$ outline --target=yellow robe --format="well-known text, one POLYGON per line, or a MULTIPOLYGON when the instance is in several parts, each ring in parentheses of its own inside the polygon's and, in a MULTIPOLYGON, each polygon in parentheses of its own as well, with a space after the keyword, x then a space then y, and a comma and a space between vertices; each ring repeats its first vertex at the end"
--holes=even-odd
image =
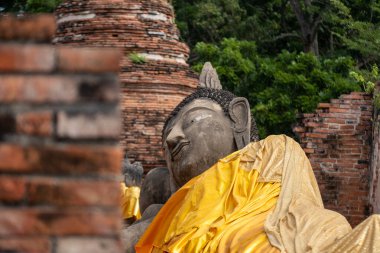
POLYGON ((122 182, 120 185, 121 187, 121 191, 122 195, 121 200, 122 215, 123 219, 130 219, 128 218, 141 219, 139 204, 140 188, 138 187, 126 187, 125 183, 122 182))
POLYGON ((182 252, 243 252, 285 252, 292 253, 321 252, 351 252, 347 246, 354 239, 360 244, 354 249, 363 249, 362 245, 368 246, 372 249, 364 252, 378 252, 376 242, 369 236, 365 236, 365 231, 373 231, 372 236, 380 234, 373 229, 380 223, 378 218, 373 218, 370 224, 353 231, 344 217, 335 212, 324 209, 317 184, 309 162, 301 147, 288 136, 270 136, 264 140, 250 144, 246 147, 218 161, 214 166, 190 181, 173 195, 163 207, 136 246, 136 251, 140 253, 163 252, 177 253, 182 252), (356 235, 348 236, 356 232, 356 235))

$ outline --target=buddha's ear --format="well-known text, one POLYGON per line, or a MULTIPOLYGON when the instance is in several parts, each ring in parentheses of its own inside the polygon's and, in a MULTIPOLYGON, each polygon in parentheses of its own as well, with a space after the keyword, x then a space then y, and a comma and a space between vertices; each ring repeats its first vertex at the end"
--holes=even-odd
POLYGON ((249 144, 250 140, 251 115, 249 103, 246 98, 241 97, 237 97, 232 100, 229 105, 229 115, 233 122, 234 136, 236 145, 239 150, 249 144))

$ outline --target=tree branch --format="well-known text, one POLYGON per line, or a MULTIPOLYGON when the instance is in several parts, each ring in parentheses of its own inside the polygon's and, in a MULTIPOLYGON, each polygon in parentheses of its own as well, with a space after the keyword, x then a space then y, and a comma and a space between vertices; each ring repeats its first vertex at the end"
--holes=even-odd
POLYGON ((312 40, 314 39, 316 35, 320 24, 321 24, 322 20, 321 15, 318 15, 314 21, 313 22, 310 30, 311 34, 311 38, 312 40))
POLYGON ((265 40, 269 42, 270 40, 271 42, 287 38, 292 37, 296 38, 301 39, 300 35, 294 32, 292 33, 283 33, 269 40, 265 40))
POLYGON ((290 0, 290 4, 295 14, 300 26, 302 34, 302 37, 307 40, 307 38, 310 32, 310 26, 305 19, 304 15, 303 14, 302 9, 298 1, 296 0, 290 0))

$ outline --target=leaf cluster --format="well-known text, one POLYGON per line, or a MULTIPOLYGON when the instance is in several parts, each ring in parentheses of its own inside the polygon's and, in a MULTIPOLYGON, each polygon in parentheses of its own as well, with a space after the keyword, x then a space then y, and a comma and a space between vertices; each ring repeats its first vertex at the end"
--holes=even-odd
POLYGON ((234 39, 223 39, 219 45, 207 43, 198 43, 194 49, 199 58, 193 68, 199 72, 205 61, 211 61, 218 73, 223 86, 237 95, 247 97, 252 107, 251 109, 259 127, 260 136, 263 137, 269 134, 285 133, 292 136, 291 126, 295 123, 298 113, 312 112, 319 103, 336 97, 343 93, 361 90, 360 84, 350 76, 350 72, 357 71, 354 60, 348 56, 344 56, 332 58, 324 57, 317 57, 310 53, 282 51, 274 57, 263 56, 258 53, 255 42, 249 41, 241 41, 234 39))
POLYGON ((0 1, 0 13, 3 12, 27 13, 42 13, 42 12, 46 13, 53 12, 56 7, 63 1, 61 0, 8 0, 4 2, 0 1))
POLYGON ((344 93, 361 90, 371 92, 379 76, 375 70, 380 63, 380 5, 379 1, 345 0, 272 0, 268 1, 216 0, 173 0, 176 13, 176 21, 182 33, 182 39, 188 43, 192 51, 189 62, 195 70, 200 71, 202 64, 210 60, 217 69, 223 86, 238 95, 248 98, 259 127, 261 136, 278 133, 292 134, 291 125, 295 122, 298 112, 312 112, 320 102, 335 98, 344 93))
POLYGON ((129 54, 129 59, 133 62, 131 63, 138 64, 143 64, 147 62, 146 58, 144 56, 134 52, 134 53, 129 54))

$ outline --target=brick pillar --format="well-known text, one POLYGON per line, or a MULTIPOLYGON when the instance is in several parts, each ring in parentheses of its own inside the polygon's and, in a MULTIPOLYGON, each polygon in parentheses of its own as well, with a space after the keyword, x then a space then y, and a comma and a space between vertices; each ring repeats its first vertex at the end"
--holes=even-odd
POLYGON ((172 109, 186 96, 193 92, 198 83, 197 79, 186 62, 189 54, 189 48, 179 40, 179 32, 175 24, 173 9, 168 0, 79 0, 64 0, 56 11, 58 27, 55 43, 64 44, 94 46, 120 48, 123 52, 120 75, 121 85, 121 105, 123 120, 123 129, 120 142, 124 150, 132 162, 141 161, 146 171, 155 167, 166 166, 162 153, 161 136, 163 124, 172 109))
POLYGON ((370 195, 370 200, 373 214, 374 213, 380 214, 380 179, 379 181, 380 173, 380 83, 378 83, 375 91, 374 100, 373 134, 372 138, 371 161, 371 174, 370 195))
POLYGON ((368 94, 359 92, 354 92, 347 95, 343 95, 338 99, 333 99, 328 103, 320 103, 315 113, 301 115, 299 123, 293 130, 299 136, 301 145, 309 158, 318 182, 323 200, 326 208, 334 210, 344 215, 354 227, 369 215, 369 171, 370 149, 372 122, 372 96, 368 94))
POLYGON ((119 204, 120 199, 119 184, 116 179, 120 172, 121 151, 117 144, 120 130, 120 118, 118 108, 119 84, 117 74, 119 67, 120 54, 117 50, 62 47, 53 46, 49 43, 56 29, 54 17, 47 15, 18 18, 12 16, 0 17, 0 252, 54 253, 121 252, 121 245, 119 234, 121 223, 119 204))

